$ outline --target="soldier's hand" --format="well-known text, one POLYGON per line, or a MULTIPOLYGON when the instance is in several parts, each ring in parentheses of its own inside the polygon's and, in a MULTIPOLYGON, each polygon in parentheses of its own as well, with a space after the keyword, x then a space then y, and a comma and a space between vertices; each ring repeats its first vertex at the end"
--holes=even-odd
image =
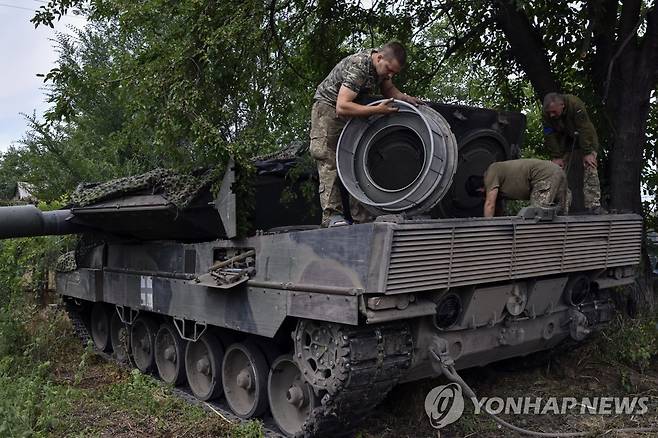
POLYGON ((398 112, 398 108, 394 106, 392 106, 394 100, 395 99, 392 98, 384 100, 383 101, 374 106, 373 107, 374 113, 377 114, 387 114, 391 113, 398 112))
POLYGON ((405 94, 403 94, 403 95, 400 99, 415 106, 424 105, 425 103, 419 99, 415 97, 405 94))
POLYGON ((586 167, 596 168, 597 166, 597 156, 595 151, 591 153, 583 156, 583 165, 586 167))
POLYGON ((552 161, 554 163, 561 167, 560 168, 564 169, 565 167, 565 160, 562 158, 553 158, 552 161))

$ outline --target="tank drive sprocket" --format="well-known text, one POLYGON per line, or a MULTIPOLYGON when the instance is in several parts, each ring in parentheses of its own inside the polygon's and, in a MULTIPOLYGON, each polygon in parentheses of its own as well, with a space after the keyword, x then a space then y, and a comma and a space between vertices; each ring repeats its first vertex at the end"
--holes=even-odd
POLYGON ((320 399, 320 403, 314 408, 302 427, 302 436, 334 436, 356 426, 386 395, 397 383, 401 375, 410 365, 413 346, 411 332, 405 323, 390 323, 372 326, 356 327, 318 321, 302 320, 298 324, 293 336, 295 351, 294 359, 306 380, 320 399))

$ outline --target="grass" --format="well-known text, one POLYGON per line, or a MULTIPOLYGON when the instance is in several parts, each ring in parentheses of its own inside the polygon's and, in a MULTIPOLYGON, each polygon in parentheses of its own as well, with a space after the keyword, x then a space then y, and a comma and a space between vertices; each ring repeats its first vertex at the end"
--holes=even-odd
POLYGON ((255 438, 263 435, 262 426, 259 422, 236 424, 176 397, 170 388, 149 376, 122 368, 82 348, 65 313, 57 307, 42 304, 52 298, 45 291, 49 268, 60 253, 73 246, 75 242, 57 237, 32 238, 0 241, 0 437, 130 437, 141 436, 168 437, 172 436, 205 437, 255 438))
POLYGON ((6 353, 0 360, 0 436, 21 437, 93 437, 97 436, 130 437, 138 436, 165 437, 170 436, 252 438, 264 436, 261 422, 254 421, 241 424, 234 424, 219 416, 176 397, 169 386, 136 370, 128 370, 106 361, 89 350, 84 350, 75 338, 64 314, 60 311, 50 309, 36 314, 25 325, 25 333, 13 337, 5 348, 6 353))

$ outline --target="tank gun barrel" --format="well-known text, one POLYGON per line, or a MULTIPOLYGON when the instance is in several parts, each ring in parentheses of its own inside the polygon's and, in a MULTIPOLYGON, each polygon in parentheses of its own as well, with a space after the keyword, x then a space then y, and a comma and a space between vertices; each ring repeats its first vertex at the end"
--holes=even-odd
POLYGON ((33 205, 24 205, 20 206, 12 206, 0 207, 0 239, 37 236, 73 234, 85 231, 85 227, 70 221, 72 215, 71 210, 66 209, 43 212, 33 205))

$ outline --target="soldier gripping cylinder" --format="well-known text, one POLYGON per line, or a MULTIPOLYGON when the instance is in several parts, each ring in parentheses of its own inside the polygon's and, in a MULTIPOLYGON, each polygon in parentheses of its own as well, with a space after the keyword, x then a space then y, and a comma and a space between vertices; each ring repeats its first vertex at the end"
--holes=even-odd
POLYGON ((362 203, 374 214, 399 213, 403 212, 410 215, 421 214, 429 210, 443 198, 449 189, 457 167, 457 143, 449 125, 439 113, 426 106, 415 107, 405 102, 395 100, 394 104, 398 109, 397 113, 366 119, 353 119, 348 122, 341 135, 337 148, 337 166, 340 179, 350 194, 362 203))

